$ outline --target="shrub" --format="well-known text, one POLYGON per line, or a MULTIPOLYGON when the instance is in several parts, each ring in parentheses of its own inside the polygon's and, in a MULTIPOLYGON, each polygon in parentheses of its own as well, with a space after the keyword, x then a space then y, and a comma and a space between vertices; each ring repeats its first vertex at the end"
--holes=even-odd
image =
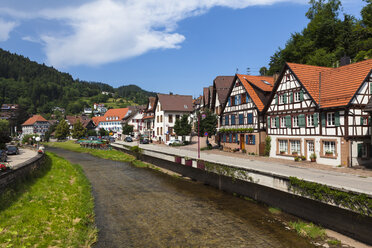
POLYGON ((268 135, 265 139, 265 149, 264 154, 265 156, 269 156, 270 155, 271 147, 271 137, 269 136, 268 135))

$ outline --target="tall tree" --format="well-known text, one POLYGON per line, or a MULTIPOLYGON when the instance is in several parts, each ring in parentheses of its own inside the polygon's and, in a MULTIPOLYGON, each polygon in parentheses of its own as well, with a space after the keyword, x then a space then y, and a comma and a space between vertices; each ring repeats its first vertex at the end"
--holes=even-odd
POLYGON ((69 126, 67 122, 63 119, 59 122, 59 123, 56 128, 55 135, 55 136, 58 140, 62 140, 67 138, 66 137, 70 134, 69 126))
POLYGON ((218 118, 217 117, 213 112, 207 109, 204 113, 205 117, 206 118, 202 118, 202 114, 200 113, 199 112, 200 124, 199 131, 200 129, 199 136, 204 136, 205 133, 208 133, 207 137, 209 137, 209 138, 216 134, 216 130, 218 118))
POLYGON ((192 128, 192 126, 190 122, 189 121, 189 115, 183 115, 183 116, 175 121, 174 129, 175 133, 179 136, 182 136, 184 141, 184 136, 190 135, 192 128))
POLYGON ((123 134, 128 135, 132 133, 134 128, 131 124, 130 126, 126 121, 125 124, 122 125, 122 130, 123 134))
POLYGON ((7 120, 1 119, 0 120, 0 149, 4 149, 6 147, 6 143, 11 141, 10 134, 9 122, 7 120))
POLYGON ((73 130, 72 128, 71 133, 73 138, 78 139, 85 136, 85 135, 87 131, 87 130, 82 124, 79 119, 78 119, 76 123, 73 126, 73 130))

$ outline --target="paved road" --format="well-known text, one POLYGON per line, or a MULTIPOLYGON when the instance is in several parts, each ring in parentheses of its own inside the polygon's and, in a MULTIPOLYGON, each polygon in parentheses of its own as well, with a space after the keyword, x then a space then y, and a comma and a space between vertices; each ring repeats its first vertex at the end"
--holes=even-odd
MULTIPOLYGON (((294 176, 305 180, 319 183, 338 188, 341 188, 370 195, 372 198, 372 177, 365 177, 332 171, 318 170, 319 169, 309 168, 297 167, 280 163, 257 161, 249 159, 245 159, 231 156, 227 154, 226 155, 210 154, 201 152, 201 159, 233 166, 246 168, 288 177, 289 176, 294 176)), ((190 150, 179 148, 155 145, 156 144, 147 144, 145 145, 140 145, 141 148, 149 150, 189 157, 196 159, 198 153, 194 150, 190 150)), ((119 141, 115 143, 120 146, 123 144, 130 145, 138 145, 134 142, 130 143, 119 141)))
MULTIPOLYGON (((71 162, 80 164, 92 185, 95 204, 96 222, 99 230, 97 247, 207 247, 303 247, 313 247, 308 241, 300 237, 291 231, 287 231, 277 219, 264 207, 250 201, 246 201, 202 184, 173 177, 154 170, 142 168, 136 168, 125 163, 96 158, 88 154, 82 154, 55 148, 47 149, 67 159, 71 162)), ((286 218, 290 217, 282 214, 286 218)))

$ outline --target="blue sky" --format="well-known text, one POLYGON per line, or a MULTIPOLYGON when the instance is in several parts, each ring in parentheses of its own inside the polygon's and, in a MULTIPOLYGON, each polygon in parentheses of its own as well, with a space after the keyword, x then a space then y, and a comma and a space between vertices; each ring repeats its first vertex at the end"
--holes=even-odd
MULTIPOLYGON (((214 78, 219 75, 234 75, 237 68, 239 73, 245 73, 248 66, 255 76, 261 66, 267 66, 271 55, 289 39, 291 33, 300 32, 308 23, 305 14, 309 6, 306 0, 193 0, 184 1, 164 0, 68 0, 62 1, 30 0, 2 0, 0 4, 0 48, 26 56, 40 63, 45 63, 83 80, 104 82, 116 87, 129 84, 135 84, 147 90, 165 93, 171 92, 196 96, 202 93, 202 88, 212 84, 214 78)), ((361 0, 342 0, 344 13, 351 14, 359 18, 361 8, 366 4, 361 0)))

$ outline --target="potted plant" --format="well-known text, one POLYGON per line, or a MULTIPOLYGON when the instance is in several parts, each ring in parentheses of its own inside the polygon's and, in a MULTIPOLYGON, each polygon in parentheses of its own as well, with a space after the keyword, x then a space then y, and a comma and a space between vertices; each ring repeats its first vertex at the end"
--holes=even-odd
POLYGON ((188 166, 192 166, 192 159, 188 157, 184 157, 185 161, 185 165, 188 166))
POLYGON ((5 164, 1 163, 0 164, 0 171, 5 171, 3 172, 7 171, 8 168, 5 164))
POLYGON ((300 157, 299 156, 295 156, 294 159, 295 162, 299 162, 300 161, 300 157))
POLYGON ((298 154, 298 152, 297 151, 293 151, 292 154, 293 155, 297 156, 298 154))
POLYGON ((203 170, 205 170, 205 162, 201 160, 197 160, 197 168, 203 170))
POLYGON ((242 153, 247 153, 246 149, 242 149, 242 153))
POLYGON ((286 151, 282 150, 280 152, 281 155, 285 154, 285 152, 286 151))
POLYGON ((329 157, 333 156, 333 152, 331 151, 327 151, 326 150, 325 155, 329 157))
POLYGON ((177 163, 181 164, 181 159, 182 161, 181 157, 177 156, 175 156, 175 163, 177 163))
POLYGON ((317 157, 315 153, 312 153, 310 156, 310 158, 311 162, 315 162, 317 157))
POLYGON ((302 161, 306 161, 306 157, 305 156, 301 156, 302 161))

